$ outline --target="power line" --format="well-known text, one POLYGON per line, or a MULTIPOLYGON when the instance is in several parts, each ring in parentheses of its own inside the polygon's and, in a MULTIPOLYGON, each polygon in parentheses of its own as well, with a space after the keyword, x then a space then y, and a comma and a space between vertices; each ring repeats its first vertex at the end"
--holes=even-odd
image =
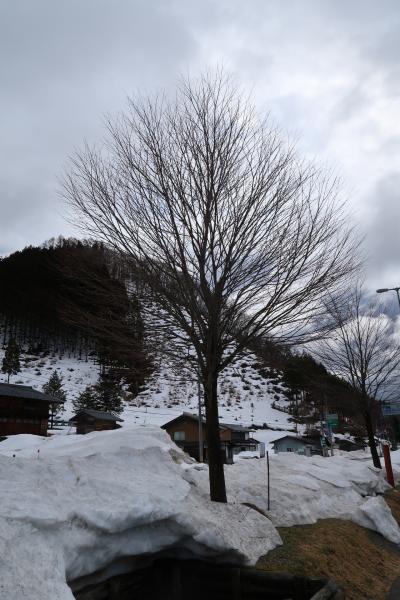
POLYGON ((148 411, 136 409, 127 408, 125 412, 135 412, 143 414, 159 415, 164 416, 170 416, 174 413, 178 414, 182 414, 182 410, 177 411, 179 410, 172 409, 171 412, 167 413, 157 412, 148 411))

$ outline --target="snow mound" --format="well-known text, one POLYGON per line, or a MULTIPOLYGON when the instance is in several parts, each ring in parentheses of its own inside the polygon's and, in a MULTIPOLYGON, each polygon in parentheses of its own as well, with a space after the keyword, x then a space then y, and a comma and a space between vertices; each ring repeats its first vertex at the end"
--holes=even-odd
POLYGON ((400 544, 400 529, 392 514, 390 509, 382 497, 375 497, 367 500, 365 503, 360 506, 360 510, 358 514, 356 513, 354 521, 359 515, 359 524, 370 529, 375 530, 383 535, 389 540, 397 544, 400 544))
POLYGON ((172 443, 168 435, 156 427, 131 427, 120 430, 94 433, 83 436, 58 436, 51 438, 16 436, 0 444, 0 479, 8 485, 2 486, 0 508, 0 598, 40 600, 71 600, 73 596, 67 582, 112 566, 114 575, 128 557, 143 557, 159 553, 185 557, 196 556, 241 564, 254 564, 258 557, 282 542, 271 521, 256 511, 240 505, 211 503, 190 475, 198 471, 194 463, 172 443))
MULTIPOLYGON (((226 469, 229 497, 231 501, 250 504, 265 512, 276 527, 315 523, 318 519, 331 518, 348 519, 367 528, 377 531, 389 540, 400 544, 400 529, 382 495, 386 491, 391 489, 385 478, 385 471, 372 467, 370 455, 355 457, 351 455, 328 457, 316 456, 312 458, 289 453, 270 456, 270 511, 267 504, 267 470, 266 459, 253 460, 250 467, 249 461, 239 461, 226 469)), ((400 463, 400 451, 392 453, 394 464, 400 463)), ((395 470, 398 479, 400 479, 400 471, 395 470)), ((205 490, 206 482, 204 476, 202 483, 205 490)))

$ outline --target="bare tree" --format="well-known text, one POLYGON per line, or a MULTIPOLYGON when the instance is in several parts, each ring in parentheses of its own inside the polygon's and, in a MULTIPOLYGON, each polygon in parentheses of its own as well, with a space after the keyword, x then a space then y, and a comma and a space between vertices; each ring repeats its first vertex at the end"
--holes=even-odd
POLYGON ((337 182, 311 166, 299 161, 293 148, 266 119, 259 118, 254 108, 223 73, 181 81, 174 101, 163 98, 130 100, 128 111, 115 121, 109 121, 107 143, 102 150, 87 147, 73 158, 71 169, 65 180, 65 196, 75 211, 75 219, 89 234, 101 239, 132 258, 153 296, 168 316, 168 322, 176 336, 189 340, 197 357, 204 390, 211 500, 226 502, 225 481, 220 447, 217 392, 218 375, 255 336, 270 335, 284 340, 299 341, 311 334, 312 326, 323 314, 327 293, 336 294, 354 267, 354 250, 351 233, 338 198, 337 182))
POLYGON ((331 301, 329 309, 335 328, 329 337, 321 343, 318 353, 327 367, 350 384, 356 392, 354 401, 358 404, 358 410, 364 421, 374 466, 381 468, 375 440, 374 415, 377 411, 377 401, 389 400, 398 393, 398 385, 400 381, 400 347, 394 336, 393 323, 382 311, 381 307, 373 304, 364 304, 362 286, 358 285, 349 297, 347 303, 331 301))

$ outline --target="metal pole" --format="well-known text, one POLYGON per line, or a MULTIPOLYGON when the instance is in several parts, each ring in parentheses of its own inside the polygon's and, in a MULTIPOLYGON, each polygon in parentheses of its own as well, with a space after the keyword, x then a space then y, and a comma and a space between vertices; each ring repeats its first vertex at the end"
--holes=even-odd
POLYGON ((384 293, 390 291, 396 291, 399 307, 400 310, 400 295, 399 290, 400 292, 400 287, 396 287, 394 288, 381 288, 377 290, 376 289, 377 293, 384 293))
POLYGON ((399 290, 400 288, 395 288, 395 290, 396 292, 399 305, 399 310, 400 308, 400 297, 399 290))
MULTIPOLYGON (((382 294, 385 292, 396 292, 397 300, 399 304, 399 312, 400 310, 400 287, 395 287, 393 288, 381 288, 378 290, 376 290, 378 294, 382 294)), ((390 462, 390 452, 388 447, 385 451, 384 447, 384 450, 383 454, 385 459, 386 471, 388 471, 387 460, 390 462)), ((394 436, 393 449, 397 448, 396 433, 394 436)), ((390 475, 388 473, 388 480, 391 485, 394 485, 394 482, 389 481, 390 475)), ((391 472, 391 463, 389 469, 391 472)), ((393 479, 393 472, 391 476, 393 479)), ((395 417, 392 418, 395 420, 395 417)))
POLYGON ((266 451, 267 463, 267 509, 269 512, 270 508, 270 474, 269 455, 269 451, 266 451))
POLYGON ((199 443, 199 462, 203 462, 204 459, 203 454, 203 450, 204 446, 203 441, 203 426, 202 419, 201 396, 201 391, 200 376, 199 371, 197 375, 198 397, 198 417, 199 427, 198 431, 199 443))

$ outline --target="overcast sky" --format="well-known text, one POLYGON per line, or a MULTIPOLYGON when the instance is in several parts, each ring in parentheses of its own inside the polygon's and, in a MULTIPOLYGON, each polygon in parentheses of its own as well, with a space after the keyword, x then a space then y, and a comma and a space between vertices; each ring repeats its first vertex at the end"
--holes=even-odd
POLYGON ((368 287, 400 285, 400 2, 396 0, 141 0, 0 0, 0 255, 57 235, 73 233, 63 216, 64 209, 58 197, 59 181, 69 155, 85 141, 98 141, 103 134, 102 116, 124 108, 126 96, 138 90, 149 92, 174 85, 180 72, 195 74, 206 67, 224 64, 254 96, 261 111, 270 111, 275 121, 297 138, 301 151, 334 168, 342 177, 346 195, 364 238, 368 256, 368 287))

